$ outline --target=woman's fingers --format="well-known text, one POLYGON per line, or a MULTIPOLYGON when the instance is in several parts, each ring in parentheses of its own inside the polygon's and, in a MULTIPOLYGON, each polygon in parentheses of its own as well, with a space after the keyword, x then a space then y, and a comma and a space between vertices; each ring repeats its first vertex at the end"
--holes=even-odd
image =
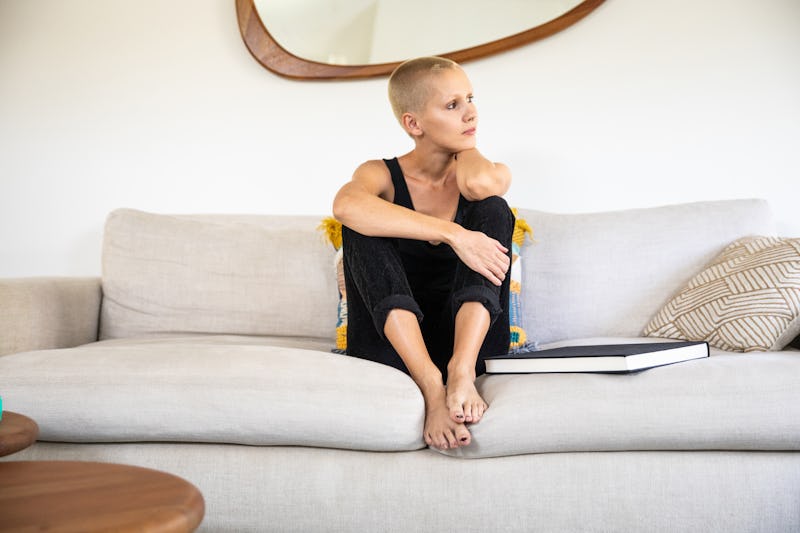
POLYGON ((508 249, 498 241, 480 232, 468 230, 462 234, 462 238, 454 248, 465 264, 486 278, 495 285, 500 286, 505 278, 510 265, 510 260, 508 256, 508 249))

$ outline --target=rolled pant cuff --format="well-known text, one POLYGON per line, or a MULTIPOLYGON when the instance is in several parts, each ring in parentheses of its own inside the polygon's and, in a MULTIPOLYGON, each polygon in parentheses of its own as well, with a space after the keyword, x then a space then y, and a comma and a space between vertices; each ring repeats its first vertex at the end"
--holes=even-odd
POLYGON ((376 329, 381 338, 385 339, 384 331, 385 323, 389 313, 395 309, 401 309, 409 311, 416 315, 418 322, 422 322, 423 318, 423 314, 417 302, 409 295, 392 295, 388 296, 382 300, 374 307, 372 315, 376 329))
POLYGON ((498 294, 490 288, 483 286, 467 286, 456 291, 453 296, 453 312, 454 318, 464 302, 479 302, 486 308, 490 315, 491 321, 490 326, 503 311, 500 305, 498 294))

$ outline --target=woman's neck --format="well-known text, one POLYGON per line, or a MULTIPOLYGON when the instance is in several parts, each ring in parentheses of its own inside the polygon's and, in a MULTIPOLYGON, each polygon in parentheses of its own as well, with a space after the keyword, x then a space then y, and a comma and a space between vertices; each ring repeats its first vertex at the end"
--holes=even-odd
POLYGON ((454 158, 452 154, 439 151, 426 151, 417 146, 415 149, 399 158, 406 173, 410 174, 416 179, 428 181, 433 184, 437 184, 446 181, 453 171, 454 158))

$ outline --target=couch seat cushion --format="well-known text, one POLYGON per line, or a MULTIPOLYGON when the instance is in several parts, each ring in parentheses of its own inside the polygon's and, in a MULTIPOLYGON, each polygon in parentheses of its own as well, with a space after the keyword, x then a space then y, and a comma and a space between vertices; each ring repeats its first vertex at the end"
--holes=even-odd
MULTIPOLYGON (((732 353, 712 350, 711 357, 647 370, 632 374, 515 374, 482 376, 478 381, 478 389, 490 406, 480 423, 471 426, 473 441, 468 447, 443 452, 452 455, 472 458, 551 452, 653 450, 800 450, 800 353, 787 351, 752 354, 732 353)), ((606 338, 574 341, 570 344, 599 344, 658 341, 663 339, 606 338)))
MULTIPOLYGON (((174 441, 232 443, 255 445, 297 445, 381 451, 402 451, 423 448, 424 399, 408 375, 389 367, 359 359, 303 347, 303 341, 211 336, 207 337, 159 338, 105 341, 76 348, 20 353, 0 358, 0 375, 5 408, 31 416, 40 426, 40 440, 74 442, 174 441)), ((311 340, 306 346, 321 349, 311 340)))

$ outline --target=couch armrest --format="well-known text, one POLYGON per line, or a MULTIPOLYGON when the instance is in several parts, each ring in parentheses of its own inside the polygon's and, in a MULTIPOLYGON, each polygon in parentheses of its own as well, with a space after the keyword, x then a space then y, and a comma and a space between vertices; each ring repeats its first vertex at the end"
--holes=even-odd
POLYGON ((100 278, 41 278, 0 279, 0 356, 30 350, 71 347, 96 341, 98 337, 98 327, 102 294, 100 278))

